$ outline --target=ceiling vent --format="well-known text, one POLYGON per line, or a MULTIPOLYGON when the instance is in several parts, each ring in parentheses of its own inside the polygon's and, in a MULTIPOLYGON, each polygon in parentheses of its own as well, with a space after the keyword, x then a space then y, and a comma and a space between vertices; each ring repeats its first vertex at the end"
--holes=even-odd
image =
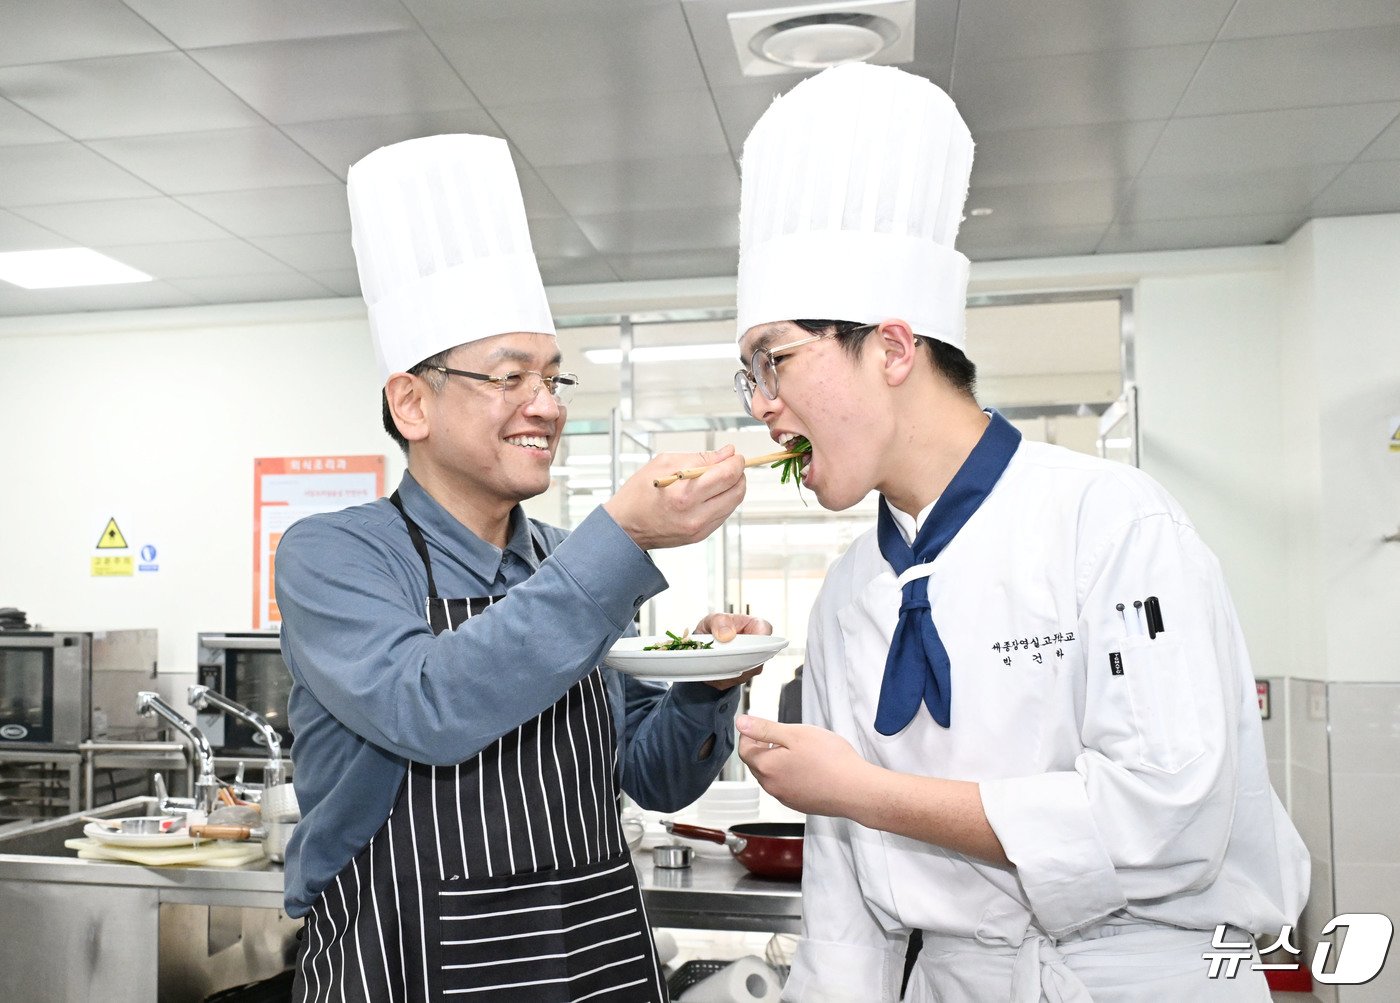
POLYGON ((727 14, 742 73, 748 77, 813 71, 846 62, 859 61, 887 64, 909 62, 914 56, 914 0, 846 0, 834 3, 820 3, 727 14))

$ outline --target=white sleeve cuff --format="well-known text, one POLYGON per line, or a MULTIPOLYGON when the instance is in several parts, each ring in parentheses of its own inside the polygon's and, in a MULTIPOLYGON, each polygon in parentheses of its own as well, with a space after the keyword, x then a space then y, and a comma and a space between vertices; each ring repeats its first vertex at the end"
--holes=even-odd
POLYGON ((900 940, 889 949, 866 947, 842 943, 815 941, 804 938, 798 943, 791 970, 781 996, 783 1003, 893 1003, 898 1000, 902 982, 905 940, 900 940))
POLYGON ((986 816, 1016 870, 1038 923, 1051 937, 1058 937, 1091 924, 1126 906, 1127 900, 1107 850, 1092 819, 1085 782, 1078 773, 1062 772, 1034 776, 980 782, 980 792, 986 816))

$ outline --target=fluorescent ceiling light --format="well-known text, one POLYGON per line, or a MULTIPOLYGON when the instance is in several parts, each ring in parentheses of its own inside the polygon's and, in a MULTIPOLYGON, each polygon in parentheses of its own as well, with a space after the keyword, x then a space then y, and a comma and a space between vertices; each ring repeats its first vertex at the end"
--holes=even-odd
MULTIPOLYGON (((731 343, 712 343, 695 345, 662 345, 633 347, 630 358, 634 363, 724 359, 738 362, 738 350, 736 345, 731 343)), ((590 363, 602 365, 621 363, 621 348, 607 349, 586 349, 583 354, 590 363)))
POLYGON ((8 252, 0 253, 0 280, 28 289, 103 285, 151 281, 152 277, 89 248, 66 248, 47 250, 8 252))

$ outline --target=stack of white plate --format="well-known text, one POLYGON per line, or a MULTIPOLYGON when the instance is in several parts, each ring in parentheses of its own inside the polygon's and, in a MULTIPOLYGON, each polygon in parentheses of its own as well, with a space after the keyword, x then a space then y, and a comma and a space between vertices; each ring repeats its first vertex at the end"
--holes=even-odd
MULTIPOLYGON (((751 779, 740 781, 715 781, 697 801, 675 816, 677 820, 724 831, 731 826, 758 821, 759 817, 759 787, 756 781, 751 779)), ((694 840, 685 840, 699 855, 717 857, 728 857, 732 854, 726 846, 694 840)))
POLYGON ((735 781, 716 780, 691 807, 689 812, 699 824, 720 828, 725 828, 737 824, 757 821, 759 816, 759 786, 754 779, 735 781))

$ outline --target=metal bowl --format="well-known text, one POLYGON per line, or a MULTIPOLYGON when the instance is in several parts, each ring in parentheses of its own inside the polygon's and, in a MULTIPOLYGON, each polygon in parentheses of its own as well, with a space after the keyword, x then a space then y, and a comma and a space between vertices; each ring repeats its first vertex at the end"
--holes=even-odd
POLYGON ((674 869, 681 869, 691 867, 693 848, 682 844, 663 844, 653 848, 652 853, 654 866, 659 868, 674 869))

